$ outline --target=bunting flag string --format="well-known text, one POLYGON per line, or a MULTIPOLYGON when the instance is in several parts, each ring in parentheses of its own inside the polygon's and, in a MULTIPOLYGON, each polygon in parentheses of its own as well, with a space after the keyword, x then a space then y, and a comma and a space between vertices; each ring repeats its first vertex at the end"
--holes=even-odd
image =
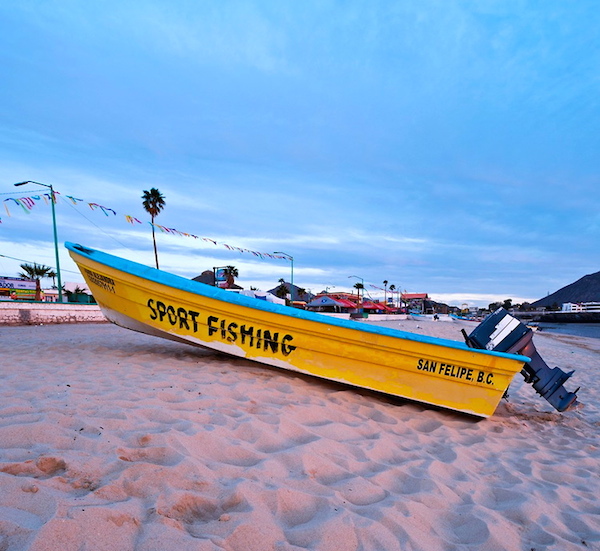
POLYGON ((4 199, 4 205, 8 216, 10 217, 11 215, 7 202, 10 201, 14 201, 18 205, 28 214, 29 214, 32 209, 35 205, 37 201, 44 200, 47 205, 50 198, 50 194, 45 194, 41 196, 37 195, 17 198, 11 198, 4 199))
POLYGON ((93 210, 97 209, 97 208, 101 209, 103 213, 107 216, 108 216, 108 211, 112 212, 116 217, 116 212, 112 209, 98 204, 96 203, 88 203, 89 207, 93 210))
POLYGON ((66 197, 71 200, 71 201, 75 206, 77 203, 78 202, 83 202, 83 199, 76 198, 72 196, 67 195, 66 197))
MULTIPOLYGON (((240 253, 249 253, 261 259, 267 258, 274 259, 287 260, 287 257, 282 255, 260 252, 223 243, 207 237, 202 237, 154 223, 148 222, 151 226, 153 226, 163 233, 197 239, 213 244, 215 246, 222 246, 231 251, 236 251, 240 253)), ((4 199, 4 205, 7 215, 11 218, 11 213, 7 202, 12 201, 23 209, 28 215, 36 203, 36 201, 44 200, 47 205, 50 200, 56 203, 60 193, 54 190, 54 197, 49 193, 41 195, 35 195, 18 198, 10 198, 4 199)), ((92 211, 100 210, 105 216, 109 217, 111 212, 113 216, 117 216, 117 212, 112 208, 95 203, 87 202, 83 199, 68 195, 63 196, 70 201, 75 207, 79 203, 86 203, 92 211)), ((123 215, 127 223, 132 224, 143 224, 140 220, 133 216, 127 214, 123 215)), ((2 220, 0 217, 0 224, 2 220)))
MULTIPOLYGON (((23 199, 28 199, 30 198, 25 198, 17 199, 13 198, 9 198, 4 200, 6 201, 4 202, 12 200, 13 201, 23 209, 25 213, 29 214, 32 207, 30 202, 27 202, 23 199)), ((5 205, 5 207, 10 217, 10 214, 8 210, 7 205, 5 205)))
POLYGON ((200 239, 203 241, 211 243, 216 246, 221 245, 231 251, 237 251, 241 253, 249 253, 262 259, 266 257, 276 259, 286 259, 286 256, 277 255, 255 251, 248 249, 230 245, 225 243, 219 243, 213 239, 205 237, 200 237, 196 235, 180 231, 174 228, 169 228, 156 223, 148 222, 150 225, 155 227, 163 233, 178 235, 187 237, 191 237, 195 239, 200 239))

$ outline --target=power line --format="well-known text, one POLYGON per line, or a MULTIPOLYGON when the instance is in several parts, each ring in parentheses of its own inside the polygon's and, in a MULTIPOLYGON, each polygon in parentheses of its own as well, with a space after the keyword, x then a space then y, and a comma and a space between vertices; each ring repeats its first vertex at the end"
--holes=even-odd
MULTIPOLYGON (((1 257, 25 263, 33 264, 37 263, 36 262, 29 260, 17 258, 2 254, 0 254, 0 258, 1 257)), ((61 269, 61 272, 67 272, 80 275, 79 274, 79 272, 74 271, 70 270, 61 269)), ((51 268, 55 269, 55 267, 53 266, 48 266, 51 268)))
POLYGON ((86 220, 109 238, 111 239, 126 249, 131 250, 128 246, 122 243, 117 239, 109 233, 89 219, 72 204, 64 199, 62 204, 65 204, 86 220))
MULTIPOLYGON (((12 192, 6 192, 0 193, 0 195, 23 195, 23 192, 21 191, 14 191, 12 192)), ((41 193, 44 195, 49 195, 49 193, 41 193)), ((35 192, 37 190, 31 190, 35 192)), ((39 191, 41 191, 40 189, 39 191)))

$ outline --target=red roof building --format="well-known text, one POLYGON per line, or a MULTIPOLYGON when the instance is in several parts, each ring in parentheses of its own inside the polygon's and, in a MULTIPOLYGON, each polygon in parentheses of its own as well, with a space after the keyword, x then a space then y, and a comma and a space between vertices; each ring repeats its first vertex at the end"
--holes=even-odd
POLYGON ((427 293, 403 293, 402 292, 401 297, 403 301, 420 300, 428 300, 429 298, 427 293))

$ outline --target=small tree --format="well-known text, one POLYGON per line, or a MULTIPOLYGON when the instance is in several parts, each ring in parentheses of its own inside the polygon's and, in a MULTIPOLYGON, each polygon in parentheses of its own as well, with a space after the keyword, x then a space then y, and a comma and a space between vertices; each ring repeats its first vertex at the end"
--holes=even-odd
POLYGON ((49 274, 54 273, 51 267, 35 264, 21 264, 20 267, 23 271, 18 276, 22 278, 35 280, 36 284, 35 298, 36 302, 41 300, 41 287, 40 280, 44 277, 53 277, 49 274))
POLYGON ((156 216, 161 212, 165 205, 165 198, 157 188, 152 188, 149 190, 144 190, 142 195, 143 203, 143 208, 151 215, 152 236, 155 256, 156 268, 159 268, 157 249, 155 235, 154 221, 156 216))

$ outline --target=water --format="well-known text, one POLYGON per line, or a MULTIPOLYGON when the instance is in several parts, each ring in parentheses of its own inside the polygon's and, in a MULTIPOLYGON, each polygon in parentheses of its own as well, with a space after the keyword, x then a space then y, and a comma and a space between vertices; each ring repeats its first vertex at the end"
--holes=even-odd
POLYGON ((600 338, 600 323, 555 323, 539 322, 539 327, 543 332, 552 333, 558 333, 583 337, 600 338))

